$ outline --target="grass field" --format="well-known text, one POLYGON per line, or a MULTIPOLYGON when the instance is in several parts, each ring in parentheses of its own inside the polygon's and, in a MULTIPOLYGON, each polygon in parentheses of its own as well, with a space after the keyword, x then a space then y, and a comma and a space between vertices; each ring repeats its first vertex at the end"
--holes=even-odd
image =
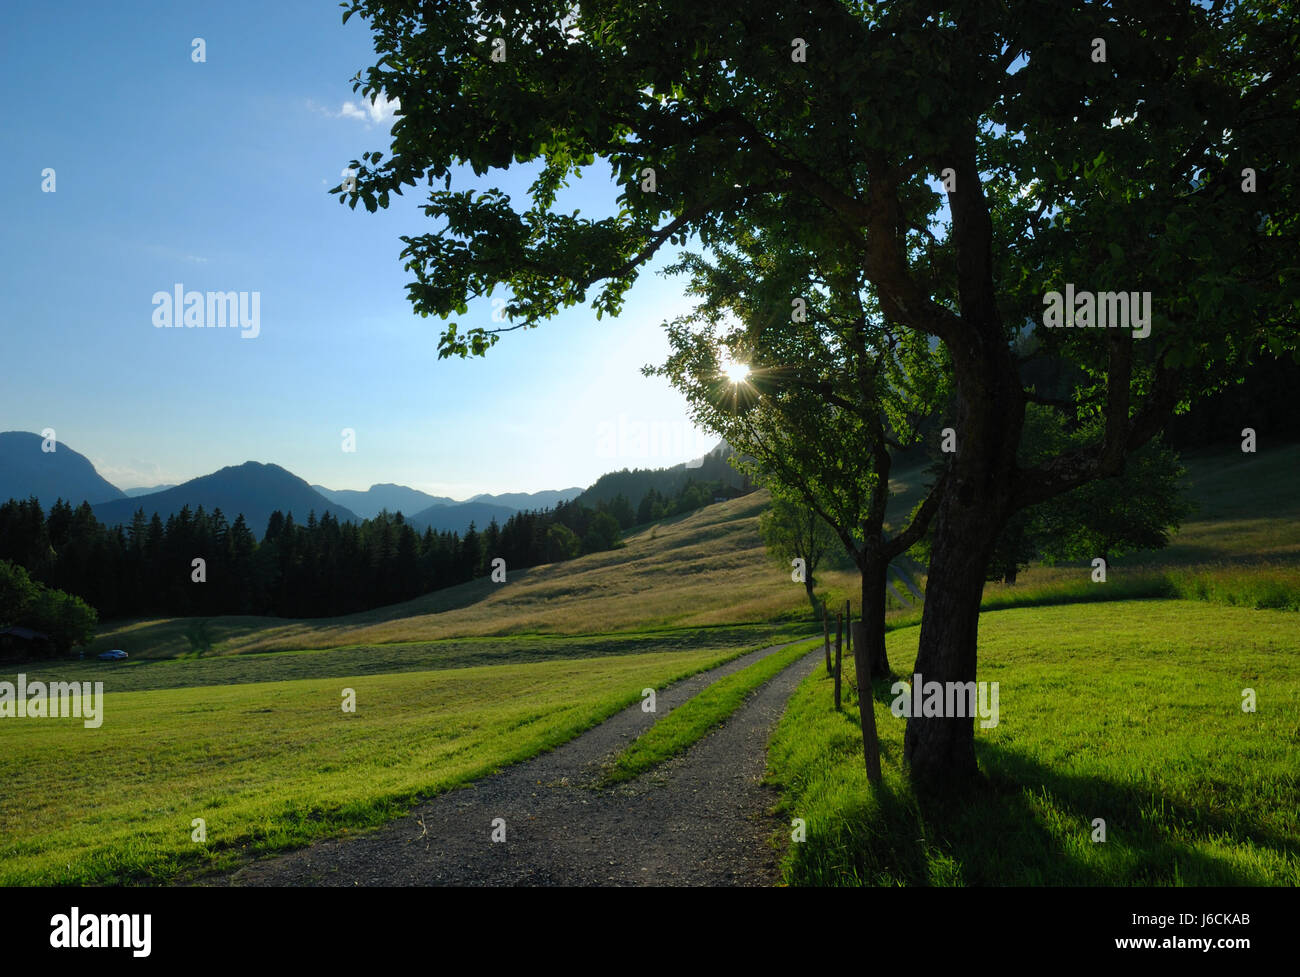
MULTIPOLYGON (((1178 600, 1151 600, 1008 609, 984 614, 980 624, 979 680, 1000 682, 999 724, 976 732, 976 751, 988 784, 974 796, 950 807, 914 797, 901 768, 904 720, 891 715, 889 682, 875 683, 875 707, 885 778, 881 789, 871 790, 865 778, 855 695, 849 695, 841 714, 833 712, 830 680, 820 670, 799 687, 774 737, 769 754, 770 777, 783 791, 782 816, 807 821, 807 842, 788 844, 783 874, 790 884, 839 885, 1298 885, 1300 877, 1300 615, 1178 600), (1105 819, 1106 843, 1092 842, 1093 818, 1105 819), (1245 688, 1257 692, 1257 713, 1242 712, 1245 688)), ((916 651, 917 627, 891 631, 887 647, 894 662, 910 662, 916 651)))
POLYGON ((234 655, 131 660, 109 664, 95 660, 33 663, 24 668, 30 679, 46 681, 104 681, 108 692, 250 683, 305 678, 354 677, 436 669, 642 654, 648 652, 695 651, 705 647, 738 653, 808 632, 807 625, 780 624, 622 632, 614 635, 521 635, 504 638, 459 638, 295 651, 245 653, 234 655))
POLYGON ((377 826, 405 812, 418 797, 457 786, 561 743, 639 698, 642 690, 706 668, 747 649, 696 649, 437 670, 106 693, 102 728, 89 730, 77 719, 10 720, 0 726, 0 884, 110 884, 130 881, 166 882, 192 870, 228 868, 241 858, 300 845, 321 836, 377 826), (206 819, 207 843, 191 842, 193 818, 206 819), (342 711, 342 689, 356 691, 356 712, 342 711))
MULTIPOLYGON (((78 720, 0 722, 0 883, 164 882, 327 835, 368 829, 403 813, 417 797, 459 785, 564 741, 669 679, 808 632, 809 611, 802 586, 764 553, 756 525, 768 497, 762 492, 643 528, 622 549, 511 574, 504 587, 481 580, 387 608, 335 619, 216 618, 207 623, 215 647, 200 658, 190 653, 187 618, 110 624, 89 651, 125 647, 131 661, 37 663, 22 668, 32 680, 104 681, 108 697, 104 727, 86 731, 78 720), (356 716, 338 708, 344 686, 359 693, 356 716), (208 821, 207 843, 189 840, 195 817, 208 821)), ((1255 455, 1212 454, 1187 460, 1189 493, 1200 508, 1166 550, 1118 560, 1105 584, 1092 584, 1087 566, 1032 567, 1014 586, 985 586, 979 678, 1001 683, 1001 723, 976 735, 988 788, 971 806, 947 811, 914 799, 900 774, 903 721, 888 714, 888 683, 875 690, 887 782, 874 794, 864 783, 854 699, 837 715, 821 671, 798 690, 769 753, 786 814, 808 820, 808 841, 787 852, 786 877, 794 883, 1296 883, 1300 709, 1300 445, 1255 455), (1107 819, 1107 844, 1089 841, 1093 817, 1107 819), (1258 691, 1259 712, 1240 712, 1242 688, 1258 691)), ((770 660, 715 685, 671 713, 623 761, 641 772, 707 735, 777 666, 770 660)), ((921 610, 894 604, 888 615, 890 657, 896 672, 910 672, 921 610)), ((859 596, 856 573, 824 569, 817 578, 832 607, 859 596)), ((916 471, 896 480, 895 514, 909 509, 922 483, 916 471)))

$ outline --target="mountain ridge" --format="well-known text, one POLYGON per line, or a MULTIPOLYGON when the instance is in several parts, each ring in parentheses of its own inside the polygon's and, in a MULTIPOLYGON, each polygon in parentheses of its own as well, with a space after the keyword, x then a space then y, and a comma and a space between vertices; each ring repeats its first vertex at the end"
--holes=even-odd
POLYGON ((59 440, 52 443, 53 451, 42 451, 46 439, 36 433, 17 431, 0 432, 0 499, 38 497, 47 508, 60 497, 75 507, 83 501, 95 503, 124 499, 126 494, 100 475, 91 461, 59 440))
POLYGON ((91 506, 96 518, 109 525, 129 524, 137 511, 142 509, 148 519, 156 512, 163 520, 187 506, 194 510, 201 505, 210 513, 219 507, 230 522, 242 513, 250 531, 260 539, 272 513, 277 510, 287 515, 292 513, 296 521, 305 521, 313 511, 318 519, 328 511, 341 522, 361 522, 360 518, 348 508, 331 501, 316 491, 304 480, 278 465, 248 461, 240 465, 228 466, 210 474, 190 480, 170 489, 148 495, 111 501, 91 506))

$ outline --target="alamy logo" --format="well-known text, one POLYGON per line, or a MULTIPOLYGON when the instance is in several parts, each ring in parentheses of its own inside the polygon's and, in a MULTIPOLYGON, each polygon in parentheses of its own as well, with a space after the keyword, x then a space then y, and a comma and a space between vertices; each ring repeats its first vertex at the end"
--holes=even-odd
POLYGON ((954 718, 980 717, 982 729, 998 726, 999 682, 922 682, 921 674, 915 674, 911 685, 903 681, 895 682, 890 688, 895 697, 891 705, 891 713, 898 718, 925 717, 954 718))
POLYGON ((1121 328, 1133 330, 1133 338, 1145 338, 1150 334, 1151 318, 1151 292, 1104 292, 1076 291, 1073 283, 1067 283, 1065 293, 1050 291, 1044 295, 1043 302, 1046 307, 1043 316, 1043 324, 1048 328, 1121 328))
POLYGON ((102 710, 103 682, 82 682, 32 682, 29 686, 25 673, 17 675, 17 684, 8 681, 0 682, 0 718, 82 718, 85 728, 99 728, 103 720, 102 710))
POLYGON ((149 957, 151 950, 151 914, 93 914, 81 915, 78 907, 73 906, 69 914, 57 914, 51 917, 50 945, 54 948, 82 949, 87 948, 130 948, 136 958, 149 957))
POLYGON ((702 467, 703 459, 714 446, 707 435, 701 433, 692 424, 681 422, 630 420, 626 414, 619 414, 616 422, 608 420, 599 422, 596 427, 596 451, 598 458, 617 459, 679 458, 685 455, 691 458, 684 466, 689 469, 702 467))
POLYGON ((152 303, 155 307, 151 321, 156 328, 225 328, 240 329, 242 338, 257 338, 260 333, 260 292, 185 291, 183 284, 176 282, 172 292, 158 291, 153 294, 152 303))

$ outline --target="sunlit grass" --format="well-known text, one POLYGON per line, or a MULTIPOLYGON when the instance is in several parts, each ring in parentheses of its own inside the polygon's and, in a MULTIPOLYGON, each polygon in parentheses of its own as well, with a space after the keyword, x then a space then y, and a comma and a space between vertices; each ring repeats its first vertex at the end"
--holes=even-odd
POLYGON ((723 723, 759 688, 783 670, 823 644, 821 638, 803 642, 773 653, 737 672, 719 679, 657 721, 619 754, 609 765, 603 779, 607 785, 632 779, 668 759, 684 752, 710 731, 723 723))
MULTIPOLYGON (((976 731, 976 749, 986 785, 971 796, 949 805, 917 799, 901 769, 904 720, 891 715, 889 683, 877 683, 875 708, 886 780, 876 791, 865 780, 855 698, 841 715, 832 711, 830 682, 820 670, 800 685, 774 737, 768 757, 772 778, 782 787, 782 815, 806 819, 807 842, 787 844, 783 874, 791 884, 1158 885, 1300 884, 1300 653, 1300 617, 1174 599, 1013 609, 987 613, 981 618, 979 680, 1000 682, 999 725, 976 731), (1241 711, 1245 688, 1256 690, 1258 712, 1241 711), (1094 818, 1106 820, 1106 843, 1092 842, 1094 818)), ((890 659, 909 662, 916 656, 917 628, 889 634, 890 659)))
POLYGON ((739 653, 699 650, 448 670, 126 692, 106 692, 101 728, 85 729, 80 719, 9 719, 0 724, 0 884, 111 884, 136 881, 166 882, 192 870, 229 868, 244 857, 302 845, 316 838, 378 826, 404 813, 419 797, 470 782, 500 767, 559 745, 639 698, 643 687, 657 687, 739 653), (193 818, 206 819, 207 841, 191 841, 193 818), (356 713, 342 711, 342 689, 356 692, 356 713))

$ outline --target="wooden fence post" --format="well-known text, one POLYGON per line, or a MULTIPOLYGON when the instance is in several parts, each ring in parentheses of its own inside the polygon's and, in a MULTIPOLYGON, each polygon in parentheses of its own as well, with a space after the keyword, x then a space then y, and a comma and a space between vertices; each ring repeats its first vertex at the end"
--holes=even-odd
MULTIPOLYGON (((843 633, 843 619, 842 615, 837 615, 837 628, 835 640, 835 658, 837 662, 840 659, 843 633)), ((830 672, 833 677, 836 676, 836 671, 833 667, 830 672)), ((838 683, 836 691, 838 692, 838 683)), ((838 703, 838 694, 836 700, 838 703)))
POLYGON ((837 637, 834 668, 834 707, 837 712, 841 711, 841 687, 842 659, 840 642, 838 639, 839 630, 837 627, 837 637))
POLYGON ((831 665, 830 642, 828 628, 828 614, 825 599, 822 602, 822 612, 824 632, 825 655, 827 674, 831 673, 831 665))
POLYGON ((865 651, 866 641, 864 622, 856 622, 851 627, 856 630, 853 648, 858 687, 858 696, 863 742, 865 766, 869 782, 876 784, 882 782, 877 731, 874 714, 874 701, 869 658, 865 651))

